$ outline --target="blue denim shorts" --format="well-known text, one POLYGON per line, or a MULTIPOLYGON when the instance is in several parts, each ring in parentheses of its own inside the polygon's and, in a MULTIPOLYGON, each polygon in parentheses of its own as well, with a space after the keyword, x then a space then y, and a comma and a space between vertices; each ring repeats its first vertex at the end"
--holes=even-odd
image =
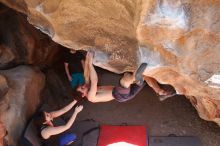
POLYGON ((71 84, 72 88, 74 88, 78 86, 78 85, 82 85, 86 82, 85 81, 83 73, 76 73, 72 74, 72 79, 71 84))

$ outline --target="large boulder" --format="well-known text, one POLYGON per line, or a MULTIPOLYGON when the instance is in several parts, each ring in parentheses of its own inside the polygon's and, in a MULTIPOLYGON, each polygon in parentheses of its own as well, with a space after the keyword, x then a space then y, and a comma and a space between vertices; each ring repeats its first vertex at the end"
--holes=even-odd
POLYGON ((33 68, 25 66, 20 66, 15 68, 7 70, 0 71, 0 91, 1 95, 0 104, 0 132, 1 130, 0 139, 1 140, 3 136, 6 144, 16 146, 24 128, 26 123, 31 117, 36 110, 40 102, 40 94, 44 86, 45 76, 37 68, 33 68), (6 137, 4 131, 8 131, 6 137))
POLYGON ((44 65, 49 65, 58 59, 59 53, 61 49, 60 45, 52 41, 49 37, 38 30, 28 23, 25 16, 4 6, 0 4, 0 32, 0 69, 8 69, 16 66, 21 64, 25 64, 44 65))
POLYGON ((220 98, 220 80, 218 76, 220 71, 220 55, 218 55, 220 46, 220 23, 219 19, 220 15, 220 0, 202 0, 198 1, 192 0, 132 0, 128 1, 120 0, 90 0, 86 1, 78 0, 67 0, 63 1, 59 0, 19 0, 15 2, 8 0, 0 0, 8 6, 26 14, 29 22, 52 38, 56 42, 70 48, 85 49, 91 49, 96 50, 94 64, 101 67, 114 72, 119 73, 126 71, 133 71, 143 62, 148 62, 148 70, 147 75, 156 78, 159 82, 173 85, 179 94, 186 95, 199 112, 200 117, 207 120, 214 121, 220 125, 220 106, 219 102, 220 98))

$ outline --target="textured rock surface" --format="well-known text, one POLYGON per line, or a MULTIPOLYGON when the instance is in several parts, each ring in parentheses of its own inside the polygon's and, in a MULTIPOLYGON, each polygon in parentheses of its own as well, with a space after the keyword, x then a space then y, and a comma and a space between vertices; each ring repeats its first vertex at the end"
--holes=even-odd
POLYGON ((37 69, 24 66, 20 66, 9 70, 0 71, 0 80, 5 80, 3 85, 1 81, 1 86, 4 85, 6 86, 4 87, 8 87, 8 91, 1 97, 0 104, 0 132, 1 130, 0 138, 5 135, 4 134, 5 129, 7 130, 7 134, 5 138, 5 142, 9 144, 14 146, 17 145, 18 140, 21 135, 21 134, 28 119, 32 116, 36 109, 39 103, 40 99, 40 95, 41 91, 44 86, 45 76, 37 69))
POLYGON ((4 138, 6 134, 6 130, 2 122, 0 122, 0 146, 5 146, 3 145, 4 143, 3 144, 4 138))
POLYGON ((0 0, 10 7, 27 14, 29 22, 47 34, 55 41, 67 47, 90 49, 96 49, 95 64, 101 67, 117 73, 129 70, 133 70, 142 62, 147 62, 149 65, 148 75, 156 78, 159 82, 173 85, 179 94, 183 94, 187 96, 198 111, 200 116, 204 119, 217 122, 220 125, 220 103, 219 105, 220 95, 219 84, 217 84, 218 88, 214 88, 208 85, 205 81, 215 74, 220 74, 220 57, 219 53, 220 45, 220 20, 220 0, 202 0, 198 1, 190 0, 131 0, 127 1, 121 0, 91 0, 87 1, 77 0, 60 0, 56 1, 52 0, 25 0, 13 2, 8 0, 0 0))
POLYGON ((51 41, 49 37, 33 27, 33 26, 28 23, 25 17, 17 12, 5 7, 2 5, 0 5, 0 37, 0 69, 5 69, 13 67, 20 64, 25 64, 44 65, 51 64, 58 57, 56 56, 59 52, 61 47, 57 44, 52 41, 51 41))

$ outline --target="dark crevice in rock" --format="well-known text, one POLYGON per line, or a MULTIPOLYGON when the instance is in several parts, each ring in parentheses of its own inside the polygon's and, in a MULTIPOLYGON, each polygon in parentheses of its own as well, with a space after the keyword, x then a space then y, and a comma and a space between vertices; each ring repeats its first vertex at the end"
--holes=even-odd
POLYGON ((38 30, 26 21, 26 16, 20 13, 3 6, 0 4, 2 8, 7 11, 2 12, 0 16, 0 51, 0 69, 8 69, 13 68, 19 65, 29 64, 41 66, 49 65, 54 63, 59 58, 60 52, 63 47, 58 44, 53 42, 49 37, 38 30))

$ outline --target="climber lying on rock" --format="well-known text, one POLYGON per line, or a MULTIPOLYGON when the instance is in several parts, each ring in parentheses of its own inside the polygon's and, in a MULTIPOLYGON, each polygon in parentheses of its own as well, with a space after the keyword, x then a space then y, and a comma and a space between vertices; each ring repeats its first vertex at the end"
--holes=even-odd
POLYGON ((116 101, 120 102, 124 102, 129 100, 135 97, 144 86, 145 85, 144 80, 155 90, 158 94, 163 95, 167 95, 171 93, 169 93, 160 88, 155 79, 154 81, 153 78, 146 78, 148 77, 143 78, 143 73, 147 66, 146 62, 142 64, 141 65, 137 70, 135 73, 124 73, 123 77, 120 80, 120 85, 118 86, 97 86, 98 81, 98 77, 94 67, 93 64, 93 54, 90 52, 88 52, 86 57, 85 66, 85 72, 84 72, 86 83, 77 87, 77 91, 80 92, 82 97, 87 97, 88 100, 95 103, 98 102, 107 102, 115 99, 116 101))

